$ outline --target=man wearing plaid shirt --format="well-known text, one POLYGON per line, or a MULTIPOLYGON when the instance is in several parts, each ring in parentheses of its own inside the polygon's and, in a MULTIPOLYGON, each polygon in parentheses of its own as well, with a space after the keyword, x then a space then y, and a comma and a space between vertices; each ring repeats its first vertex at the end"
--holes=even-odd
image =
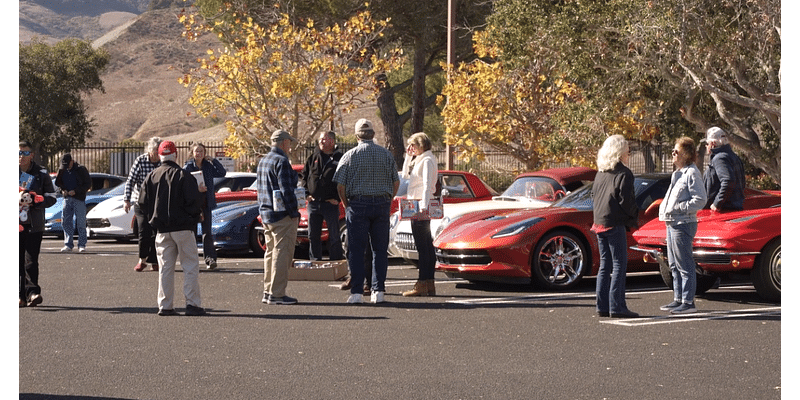
POLYGON ((140 209, 137 202, 139 195, 140 187, 149 173, 159 166, 160 160, 158 153, 158 149, 162 139, 159 137, 154 137, 149 139, 145 147, 145 153, 136 158, 131 168, 125 185, 124 202, 124 210, 127 214, 131 208, 131 202, 134 202, 133 208, 138 227, 138 245, 139 261, 135 267, 135 271, 139 272, 145 269, 149 263, 153 271, 158 271, 158 265, 155 244, 155 235, 147 219, 140 209))
POLYGON ((362 303, 363 287, 360 283, 364 281, 365 267, 364 255, 370 242, 372 247, 373 273, 371 296, 371 303, 380 303, 384 301, 386 275, 388 268, 388 247, 390 223, 390 210, 391 202, 399 187, 399 177, 396 164, 390 152, 372 141, 375 133, 371 121, 362 118, 355 124, 355 134, 360 144, 344 154, 339 163, 333 179, 336 183, 340 199, 346 209, 346 219, 348 235, 348 261, 352 285, 348 303, 362 303))

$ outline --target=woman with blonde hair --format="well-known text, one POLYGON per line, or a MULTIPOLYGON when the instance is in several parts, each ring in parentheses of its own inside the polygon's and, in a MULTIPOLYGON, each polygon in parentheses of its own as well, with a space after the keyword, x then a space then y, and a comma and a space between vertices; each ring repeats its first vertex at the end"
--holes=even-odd
MULTIPOLYGON (((412 135, 409 139, 401 176, 409 180, 407 198, 412 199, 419 199, 420 214, 425 214, 434 195, 438 173, 436 159, 431 150, 432 146, 430 139, 425 133, 421 132, 412 135)), ((412 233, 419 256, 418 266, 419 270, 418 280, 412 290, 404 292, 402 296, 435 296, 435 282, 434 278, 435 266, 435 253, 430 226, 430 219, 426 216, 411 221, 412 233)))
POLYGON ((637 228, 638 209, 635 200, 634 177, 630 169, 625 166, 629 159, 629 146, 623 135, 615 135, 607 138, 598 153, 597 160, 598 172, 595 178, 592 189, 594 220, 591 230, 597 234, 600 259, 596 287, 596 309, 599 316, 617 318, 637 318, 638 314, 629 310, 625 300, 625 293, 627 262, 627 228, 637 228))

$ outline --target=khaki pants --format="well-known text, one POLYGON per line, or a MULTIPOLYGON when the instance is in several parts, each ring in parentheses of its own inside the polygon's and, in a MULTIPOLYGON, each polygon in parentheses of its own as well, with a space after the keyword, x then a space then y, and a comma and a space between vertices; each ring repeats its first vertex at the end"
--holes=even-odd
POLYGON ((184 277, 183 288, 186 304, 201 307, 201 302, 199 282, 199 259, 194 231, 180 231, 160 233, 156 234, 155 243, 159 266, 158 304, 160 310, 169 309, 174 309, 173 299, 174 295, 174 279, 176 262, 179 256, 184 277))
POLYGON ((264 257, 264 293, 268 293, 275 297, 282 297, 286 295, 286 289, 288 281, 288 270, 292 264, 297 235, 298 224, 299 218, 294 218, 286 217, 276 222, 264 224, 265 232, 265 243, 266 247, 264 257))

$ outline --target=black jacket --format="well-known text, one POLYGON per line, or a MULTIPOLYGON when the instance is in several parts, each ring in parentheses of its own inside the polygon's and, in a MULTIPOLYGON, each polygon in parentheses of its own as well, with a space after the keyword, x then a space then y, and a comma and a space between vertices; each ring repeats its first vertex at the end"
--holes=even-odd
MULTIPOLYGON (((74 190, 75 194, 73 198, 84 202, 88 191, 90 191, 92 187, 92 181, 88 171, 84 166, 73 161, 73 167, 70 173, 74 173, 77 181, 77 186, 74 190)), ((64 184, 63 177, 67 170, 66 168, 60 168, 57 173, 55 184, 57 187, 62 188, 64 184)))
POLYGON ((339 160, 342 158, 343 154, 337 147, 332 154, 328 157, 326 162, 323 162, 323 154, 318 147, 317 147, 312 155, 308 158, 306 162, 300 178, 303 186, 306 190, 307 194, 313 197, 315 201, 323 201, 331 199, 339 199, 337 188, 337 184, 332 180, 337 168, 339 160))
POLYGON ((730 145, 727 144, 711 150, 710 158, 710 162, 704 174, 704 180, 707 197, 707 205, 703 208, 710 208, 712 204, 721 210, 743 210, 745 181, 742 161, 733 151, 730 145))
POLYGON ((611 171, 599 171, 596 175, 592 188, 593 204, 593 223, 607 227, 625 226, 632 229, 637 227, 638 208, 635 200, 634 177, 631 171, 621 163, 617 163, 611 171))
POLYGON ((147 176, 142 184, 138 203, 142 211, 152 227, 158 232, 172 232, 186 230, 195 231, 200 218, 202 197, 198 190, 198 185, 194 177, 172 161, 165 161, 147 176))
MULTIPOLYGON (((31 232, 40 232, 44 231, 45 223, 45 209, 56 203, 56 199, 55 190, 52 179, 46 169, 32 162, 30 168, 25 172, 35 177, 28 188, 28 192, 34 192, 38 195, 42 195, 45 201, 41 203, 33 203, 28 210, 28 219, 24 224, 31 224, 31 232)), ((19 170, 20 177, 23 171, 19 170)))

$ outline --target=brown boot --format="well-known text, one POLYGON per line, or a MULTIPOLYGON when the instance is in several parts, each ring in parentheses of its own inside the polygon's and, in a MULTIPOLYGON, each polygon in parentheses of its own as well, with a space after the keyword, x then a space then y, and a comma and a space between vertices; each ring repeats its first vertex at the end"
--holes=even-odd
POLYGON ((409 291, 403 292, 403 296, 407 297, 414 296, 429 296, 429 286, 426 280, 418 280, 415 284, 413 289, 409 291))
POLYGON ((435 279, 425 280, 427 287, 427 295, 430 296, 435 296, 436 294, 435 283, 435 279))

